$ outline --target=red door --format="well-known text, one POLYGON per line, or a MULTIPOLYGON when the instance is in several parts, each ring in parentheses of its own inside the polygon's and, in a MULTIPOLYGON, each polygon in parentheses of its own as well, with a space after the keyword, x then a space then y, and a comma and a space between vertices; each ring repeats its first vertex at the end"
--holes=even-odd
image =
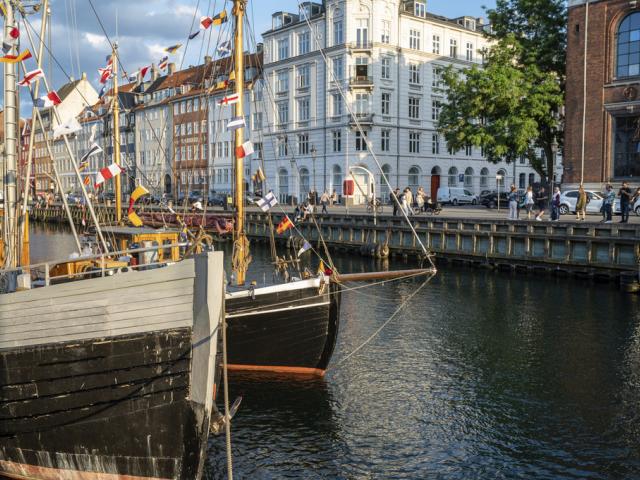
POLYGON ((430 193, 431 198, 436 199, 437 197, 437 192, 440 185, 440 175, 432 175, 431 178, 431 195, 430 193))

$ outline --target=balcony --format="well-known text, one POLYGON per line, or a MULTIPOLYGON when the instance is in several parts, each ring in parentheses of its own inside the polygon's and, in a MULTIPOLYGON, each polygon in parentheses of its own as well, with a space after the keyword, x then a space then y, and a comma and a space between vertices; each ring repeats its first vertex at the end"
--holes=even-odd
POLYGON ((374 85, 373 77, 366 75, 355 75, 350 77, 350 87, 355 88, 366 88, 373 89, 374 85))
POLYGON ((373 42, 369 41, 355 41, 357 42, 352 42, 348 44, 349 47, 351 51, 355 53, 360 52, 366 52, 371 53, 373 46, 373 42))
POLYGON ((372 126, 374 114, 372 113, 366 112, 364 113, 355 113, 353 117, 351 117, 350 122, 350 127, 356 127, 358 123, 361 127, 368 127, 372 126))

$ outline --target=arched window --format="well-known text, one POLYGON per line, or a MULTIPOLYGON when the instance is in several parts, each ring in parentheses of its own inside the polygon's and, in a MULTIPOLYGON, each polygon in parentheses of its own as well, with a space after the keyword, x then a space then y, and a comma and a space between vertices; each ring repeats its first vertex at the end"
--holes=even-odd
POLYGON ((382 173, 380 176, 380 197, 383 201, 387 201, 389 197, 389 187, 385 181, 383 175, 390 184, 391 182, 391 166, 388 164, 384 164, 382 167, 382 173))
POLYGON ((480 187, 483 188, 487 188, 489 184, 488 179, 489 175, 489 171, 486 167, 481 169, 480 176, 480 187))
POLYGON ((617 77, 622 78, 640 75, 640 12, 634 12, 625 17, 618 28, 617 43, 617 77))
POLYGON ((464 182, 464 186, 467 188, 473 188, 473 180, 474 172, 473 168, 469 167, 465 170, 464 182))
POLYGON ((502 187, 504 187, 506 178, 506 172, 504 169, 500 169, 497 173, 496 178, 497 182, 497 186, 502 187))
POLYGON ((434 166, 431 171, 431 175, 434 176, 436 175, 439 176, 441 175, 441 168, 438 166, 434 166))
POLYGON ((310 180, 309 171, 306 167, 302 167, 299 171, 300 179, 300 193, 301 201, 306 199, 307 195, 310 190, 310 180))
POLYGON ((335 190, 338 195, 342 195, 342 171, 340 165, 334 165, 332 168, 332 181, 331 194, 335 190))
POLYGON ((420 186, 420 177, 421 171, 419 167, 417 166, 413 166, 409 169, 408 178, 408 186, 413 189, 412 190, 416 189, 413 187, 417 187, 420 186))
POLYGON ((280 168, 278 171, 278 182, 279 194, 286 197, 289 193, 289 188, 288 190, 289 182, 288 171, 284 168, 280 168))
POLYGON ((451 187, 457 187, 458 185, 458 171, 456 167, 451 167, 448 172, 448 186, 451 187))
POLYGON ((535 182, 535 175, 534 173, 530 173, 529 176, 529 185, 533 185, 535 182))

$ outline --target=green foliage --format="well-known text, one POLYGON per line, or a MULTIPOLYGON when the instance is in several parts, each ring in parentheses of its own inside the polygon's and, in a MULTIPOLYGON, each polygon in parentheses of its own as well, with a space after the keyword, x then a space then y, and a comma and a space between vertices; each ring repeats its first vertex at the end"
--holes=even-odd
POLYGON ((562 110, 564 95, 564 62, 566 10, 562 0, 498 0, 496 8, 487 12, 494 28, 489 35, 493 41, 492 46, 485 53, 484 67, 475 66, 461 71, 451 67, 442 75, 448 101, 442 108, 438 128, 451 150, 459 150, 468 145, 482 147, 488 160, 495 163, 502 161, 512 162, 521 156, 527 157, 538 172, 545 177, 552 167, 553 148, 562 143, 562 120, 559 114, 562 110), (545 163, 535 153, 536 148, 544 151, 545 163))

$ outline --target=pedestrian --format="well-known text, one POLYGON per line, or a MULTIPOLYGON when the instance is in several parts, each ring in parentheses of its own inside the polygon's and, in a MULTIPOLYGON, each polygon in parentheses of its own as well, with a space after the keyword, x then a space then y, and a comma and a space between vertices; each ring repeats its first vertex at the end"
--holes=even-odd
POLYGON ((538 213, 535 217, 536 221, 541 221, 545 212, 547 208, 547 194, 545 188, 541 186, 536 197, 536 200, 538 209, 538 213))
POLYGON ((534 199, 533 189, 532 186, 529 186, 526 191, 524 205, 526 209, 527 213, 527 219, 530 220, 533 212, 533 207, 535 202, 534 199))
POLYGON ((509 192, 508 197, 509 212, 508 217, 509 220, 518 220, 518 198, 516 186, 512 185, 509 192))
POLYGON ((618 195, 620 198, 621 220, 620 223, 628 223, 629 217, 629 213, 631 206, 631 202, 634 195, 633 194, 631 189, 625 180, 619 190, 618 195))
POLYGON ((586 208, 589 201, 589 197, 584 188, 582 184, 580 184, 578 192, 578 197, 576 205, 576 213, 578 221, 582 221, 586 220, 586 208))
POLYGON ((338 203, 338 195, 335 189, 334 189, 331 195, 330 201, 331 205, 332 206, 338 203))
POLYGON ((612 223, 612 213, 616 195, 611 184, 607 184, 605 190, 603 193, 603 201, 602 208, 603 218, 602 223, 612 223))
POLYGON ((398 212, 399 208, 399 203, 401 202, 400 197, 400 191, 398 187, 396 187, 393 193, 393 199, 392 197, 393 207, 393 216, 396 216, 398 212))
POLYGON ((416 195, 416 201, 417 207, 419 212, 423 212, 425 207, 425 195, 424 190, 420 187, 416 195))
POLYGON ((410 210, 413 206, 414 201, 413 197, 413 193, 409 187, 408 186, 405 190, 407 206, 408 207, 404 209, 407 213, 407 215, 409 214, 410 210))
POLYGON ((330 200, 329 193, 325 190, 321 196, 320 201, 322 205, 322 211, 323 215, 328 213, 327 206, 330 200))
POLYGON ((560 203, 561 193, 559 187, 555 187, 554 192, 552 196, 552 210, 551 221, 559 221, 560 217, 560 203))

